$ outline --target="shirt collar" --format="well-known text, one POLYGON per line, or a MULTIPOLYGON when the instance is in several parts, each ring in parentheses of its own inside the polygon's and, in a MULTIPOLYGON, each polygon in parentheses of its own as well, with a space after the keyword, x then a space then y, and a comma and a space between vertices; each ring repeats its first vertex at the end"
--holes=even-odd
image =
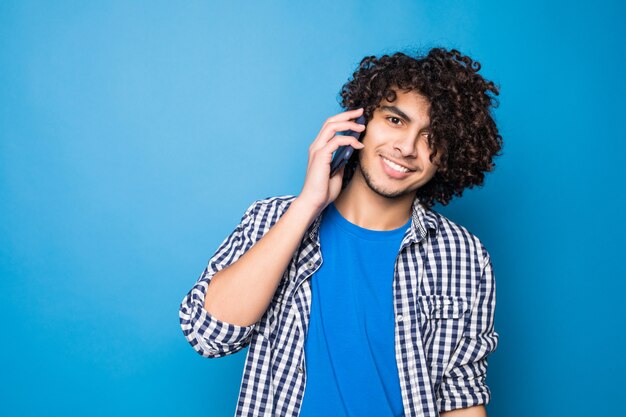
MULTIPOLYGON (((412 219, 411 226, 408 233, 411 240, 417 242, 425 238, 429 230, 433 230, 434 232, 433 236, 436 236, 439 226, 438 216, 434 211, 425 207, 416 196, 412 204, 412 219)), ((308 235, 313 241, 317 241, 317 238, 322 217, 322 214, 319 214, 307 230, 308 235)))
POLYGON ((425 237, 427 234, 428 230, 433 230, 433 236, 437 236, 439 225, 439 219, 436 213, 432 210, 425 207, 421 202, 418 197, 415 197, 412 204, 412 228, 416 235, 418 241, 425 237))

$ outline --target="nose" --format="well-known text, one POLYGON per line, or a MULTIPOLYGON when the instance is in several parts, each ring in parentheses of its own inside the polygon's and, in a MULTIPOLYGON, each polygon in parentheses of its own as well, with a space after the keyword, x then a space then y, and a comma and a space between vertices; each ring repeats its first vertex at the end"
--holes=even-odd
POLYGON ((394 149, 400 153, 404 157, 413 158, 417 157, 417 147, 418 135, 414 132, 408 132, 402 134, 394 139, 393 145, 394 149))

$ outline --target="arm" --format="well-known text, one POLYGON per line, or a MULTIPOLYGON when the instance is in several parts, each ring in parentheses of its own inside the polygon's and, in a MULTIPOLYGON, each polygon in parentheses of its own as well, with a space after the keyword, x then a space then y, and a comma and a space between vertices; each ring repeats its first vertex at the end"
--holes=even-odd
POLYGON ((248 343, 255 324, 262 317, 269 305, 283 274, 307 228, 317 214, 300 203, 296 198, 282 216, 260 240, 258 241, 259 227, 257 223, 267 221, 274 213, 269 213, 267 208, 258 207, 256 203, 250 206, 233 232, 225 239, 209 262, 207 267, 192 289, 182 301, 179 312, 181 327, 186 338, 198 353, 205 357, 215 358, 234 353, 245 347, 248 343))
POLYGON ((226 238, 194 287, 181 303, 179 315, 182 329, 187 339, 197 352, 206 357, 218 357, 237 352, 249 343, 251 331, 266 311, 280 282, 283 274, 311 223, 338 195, 341 189, 344 166, 330 178, 330 165, 333 153, 341 146, 349 145, 360 149, 365 146, 353 137, 333 134, 349 129, 362 132, 366 126, 349 120, 362 114, 363 108, 340 113, 327 119, 319 134, 309 148, 309 159, 305 181, 302 191, 286 211, 264 236, 259 239, 265 224, 277 215, 262 205, 250 207, 233 233, 226 238))
POLYGON ((448 367, 444 373, 437 397, 438 407, 443 416, 486 416, 485 407, 473 407, 486 404, 490 401, 491 392, 485 382, 487 369, 487 356, 497 348, 499 334, 494 331, 495 299, 495 281, 490 256, 482 245, 481 276, 476 295, 472 303, 469 317, 462 337, 452 356, 448 367), (446 413, 453 410, 456 412, 446 413))
POLYGON ((249 326, 257 322, 263 315, 267 309, 280 282, 282 276, 300 243, 308 227, 319 213, 315 210, 309 209, 309 205, 303 204, 296 198, 288 209, 268 233, 247 251, 248 244, 244 245, 246 251, 241 258, 216 274, 207 290, 204 308, 223 320, 242 326, 249 326))

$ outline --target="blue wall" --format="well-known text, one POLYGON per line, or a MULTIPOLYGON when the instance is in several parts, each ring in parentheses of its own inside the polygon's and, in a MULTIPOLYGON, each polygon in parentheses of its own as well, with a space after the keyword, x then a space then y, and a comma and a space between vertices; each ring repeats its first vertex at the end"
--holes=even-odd
POLYGON ((105 1, 1 1, 0 6, 0 318, 2 325, 0 403, 1 416, 120 415, 177 416, 181 415, 232 416, 246 351, 214 361, 201 358, 185 341, 178 323, 178 305, 251 201, 273 195, 299 193, 305 176, 308 147, 327 117, 340 111, 336 95, 363 56, 440 45, 457 48, 483 63, 482 73, 502 87, 496 117, 506 144, 483 188, 471 190, 448 206, 435 208, 479 236, 492 255, 498 290, 496 327, 501 336, 499 348, 491 357, 488 380, 494 398, 487 408, 491 416, 607 415, 621 411, 622 377, 625 373, 623 308, 624 276, 622 264, 624 221, 617 209, 623 193, 626 32, 624 7, 615 2, 544 2, 533 0, 505 5, 500 1, 294 2, 105 1))

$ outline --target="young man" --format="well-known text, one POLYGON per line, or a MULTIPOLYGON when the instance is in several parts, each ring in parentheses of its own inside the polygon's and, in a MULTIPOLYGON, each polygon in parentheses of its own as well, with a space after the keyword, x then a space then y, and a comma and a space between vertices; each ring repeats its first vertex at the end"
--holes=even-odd
POLYGON ((436 201, 444 205, 464 190, 483 183, 484 173, 493 170, 492 158, 500 152, 502 141, 490 112, 498 88, 477 73, 481 65, 456 51, 434 48, 426 56, 411 57, 401 53, 363 59, 352 80, 342 87, 342 107, 353 109, 328 118, 310 148, 305 182, 299 196, 277 196, 253 202, 231 235, 225 239, 180 307, 180 320, 184 335, 198 353, 209 358, 223 357, 249 346, 237 407, 236 416, 485 416, 491 392, 485 383, 488 355, 496 349, 499 335, 494 331, 495 284, 490 255, 476 236, 430 208, 436 201), (356 148, 348 164, 330 178, 330 164, 334 151, 344 144, 356 148), (348 130, 364 132, 361 142, 336 133, 348 130), (352 121, 362 114, 367 118, 365 127, 352 121))

